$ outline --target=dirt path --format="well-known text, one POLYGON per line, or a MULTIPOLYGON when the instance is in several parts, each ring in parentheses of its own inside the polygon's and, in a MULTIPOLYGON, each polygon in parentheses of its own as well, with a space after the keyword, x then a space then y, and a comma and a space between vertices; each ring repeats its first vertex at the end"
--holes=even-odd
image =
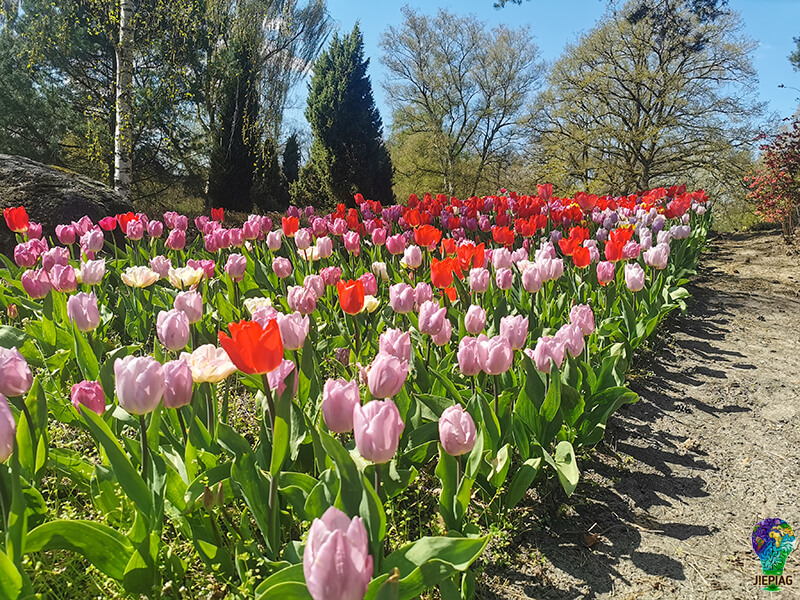
POLYGON ((513 568, 498 564, 489 568, 479 598, 603 599, 699 599, 800 598, 800 542, 783 572, 794 576, 794 586, 772 595, 753 583, 761 567, 749 544, 754 523, 765 517, 783 517, 800 536, 800 262, 800 253, 788 251, 777 234, 735 234, 715 239, 703 259, 699 275, 689 287, 694 298, 686 315, 673 318, 658 334, 658 347, 640 357, 631 385, 641 396, 640 402, 621 411, 610 424, 605 443, 582 462, 584 480, 569 501, 557 491, 533 505, 507 561, 513 568))

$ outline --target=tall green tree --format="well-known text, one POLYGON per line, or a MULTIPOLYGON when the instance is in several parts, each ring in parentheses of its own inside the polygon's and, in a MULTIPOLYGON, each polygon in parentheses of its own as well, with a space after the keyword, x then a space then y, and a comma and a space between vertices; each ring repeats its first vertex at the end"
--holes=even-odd
POLYGON ((292 133, 287 139, 285 144, 283 153, 282 172, 288 183, 290 185, 297 181, 299 177, 300 165, 301 158, 300 147, 297 133, 292 133))
POLYGON ((360 192, 367 198, 388 202, 392 200, 392 167, 390 157, 382 138, 382 121, 374 102, 371 84, 367 71, 369 60, 364 58, 362 34, 357 24, 350 34, 340 37, 336 34, 331 43, 314 64, 314 73, 309 86, 308 104, 305 113, 314 136, 310 161, 301 174, 301 180, 318 182, 321 187, 318 191, 328 203, 342 203, 353 205, 353 195, 360 192))
POLYGON ((567 189, 585 189, 601 193, 617 193, 685 181, 695 186, 725 178, 741 181, 743 161, 734 158, 754 140, 754 127, 763 107, 755 101, 756 74, 751 59, 755 44, 741 36, 742 23, 737 14, 727 9, 713 19, 698 18, 681 2, 674 0, 631 0, 618 10, 610 12, 576 44, 570 45, 549 72, 550 87, 541 95, 539 136, 532 140, 531 148, 542 148, 546 162, 543 175, 567 189), (680 36, 654 34, 666 19, 671 19, 680 36), (651 11, 641 11, 645 3, 651 11))
POLYGON ((500 26, 490 29, 474 15, 461 15, 441 10, 433 17, 405 7, 403 24, 388 29, 382 38, 383 61, 390 72, 385 86, 393 112, 392 150, 398 171, 398 188, 407 191, 407 183, 426 183, 425 188, 463 196, 495 191, 492 185, 493 176, 507 160, 509 154, 522 142, 533 94, 541 82, 543 67, 529 29, 500 26))

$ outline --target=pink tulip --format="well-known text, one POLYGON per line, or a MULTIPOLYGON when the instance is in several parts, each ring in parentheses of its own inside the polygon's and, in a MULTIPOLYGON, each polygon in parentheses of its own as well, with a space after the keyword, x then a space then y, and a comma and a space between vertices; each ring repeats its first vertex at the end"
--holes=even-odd
POLYGON ((403 258, 400 262, 410 269, 417 269, 422 263, 422 253, 420 247, 413 245, 405 248, 403 258))
POLYGON ((8 397, 23 396, 29 391, 33 381, 33 376, 26 360, 15 346, 9 349, 0 347, 0 394, 8 397))
POLYGON ((0 462, 4 462, 9 458, 13 451, 14 443, 16 435, 16 424, 7 399, 3 394, 0 394, 0 462))
POLYGON ((128 238, 134 241, 141 240, 144 234, 144 227, 143 223, 139 220, 132 220, 128 222, 126 234, 128 238))
POLYGON ((467 332, 473 335, 476 335, 482 332, 485 326, 486 318, 486 311, 477 305, 471 305, 467 310, 464 320, 464 325, 467 332))
POLYGON ((446 408, 439 418, 438 425, 440 442, 445 452, 452 456, 459 456, 470 453, 475 446, 476 438, 476 427, 474 421, 469 413, 465 411, 461 405, 457 404, 446 408))
POLYGON ((36 270, 27 270, 22 273, 21 278, 21 282, 26 293, 33 299, 40 299, 46 297, 50 291, 51 287, 50 281, 47 273, 41 268, 36 270))
POLYGON ((479 268, 474 268, 470 270, 469 277, 470 288, 472 292, 479 293, 484 293, 488 290, 490 281, 490 272, 486 269, 481 267, 479 268))
POLYGON ((169 234, 165 242, 165 247, 170 250, 179 251, 185 247, 186 239, 185 230, 175 228, 169 234))
POLYGON ((77 235, 82 236, 93 228, 93 222, 86 214, 80 218, 78 222, 72 222, 72 225, 75 229, 77 235))
POLYGON ((521 278, 523 289, 529 293, 536 293, 540 291, 543 283, 541 271, 539 265, 533 263, 526 267, 522 272, 521 278))
POLYGON ((56 225, 55 230, 56 236, 60 243, 64 245, 71 245, 75 243, 76 239, 76 233, 75 228, 71 225, 56 225))
POLYGON ((187 361, 182 359, 167 362, 163 365, 164 381, 164 388, 163 403, 166 408, 171 408, 176 409, 190 404, 192 399, 193 389, 193 379, 191 367, 187 361))
POLYGON ((115 383, 116 394, 121 408, 133 415, 143 415, 153 411, 158 405, 163 395, 165 386, 164 374, 162 365, 149 356, 138 357, 132 356, 127 356, 122 359, 116 359, 114 363, 115 383))
POLYGON ((349 231, 344 234, 343 240, 345 249, 350 253, 354 255, 358 256, 360 252, 360 237, 358 233, 353 231, 349 231))
POLYGON ((101 416, 105 412, 106 402, 105 395, 100 382, 85 380, 75 384, 71 388, 71 402, 77 411, 83 406, 101 416))
POLYGON ((312 239, 311 230, 304 228, 297 231, 294 237, 294 241, 296 246, 298 250, 304 250, 310 247, 312 239))
POLYGON ((389 353, 379 353, 370 365, 367 380, 369 390, 373 397, 378 398, 390 398, 396 395, 402 387, 408 375, 409 367, 409 363, 389 353))
POLYGON ((593 334, 595 327, 595 322, 593 312, 590 305, 586 304, 572 306, 570 313, 570 322, 578 325, 580 328, 584 336, 593 334))
MULTIPOLYGON (((162 255, 158 255, 150 259, 149 263, 152 270, 156 272, 162 278, 167 277, 169 270, 173 267, 170 259, 162 255)), ((96 261, 90 261, 93 262, 98 262, 96 261)))
POLYGON ((41 257, 42 259, 42 267, 49 273, 53 266, 58 265, 65 266, 69 266, 69 253, 67 249, 63 247, 55 247, 43 253, 41 257))
POLYGON ((538 370, 544 373, 549 373, 551 369, 551 360, 560 369, 565 355, 565 348, 562 342, 554 337, 543 336, 538 339, 535 349, 531 352, 528 348, 524 351, 532 358, 538 370))
POLYGON ((316 245, 319 258, 323 259, 328 258, 332 255, 333 251, 333 240, 326 236, 318 239, 316 245))
POLYGON ((194 324, 202 320, 203 314, 203 301, 202 296, 199 292, 193 291, 184 291, 177 294, 173 303, 174 308, 184 313, 188 318, 190 324, 194 324))
POLYGON ((68 317, 78 330, 82 332, 92 331, 98 327, 100 322, 100 318, 97 301, 94 293, 83 293, 83 292, 69 297, 67 304, 67 313, 68 317))
POLYGON ((61 292, 71 292, 77 290, 77 280, 74 268, 70 266, 64 266, 56 264, 52 268, 49 273, 50 282, 54 290, 61 292))
POLYGON ((328 429, 335 433, 344 433, 353 430, 353 410, 355 406, 360 404, 359 386, 356 381, 347 381, 343 379, 328 379, 325 383, 323 390, 322 405, 323 418, 328 429))
POLYGON ((646 265, 659 270, 665 269, 668 263, 670 251, 669 243, 660 243, 641 254, 646 265))
POLYGON ((500 327, 500 336, 505 337, 510 343, 512 350, 520 350, 525 346, 528 333, 529 319, 520 315, 509 316, 501 318, 500 327))
POLYGON ((319 298, 325 294, 325 282, 322 276, 314 274, 310 274, 305 277, 303 283, 303 287, 314 291, 315 295, 319 298))
POLYGON ((354 436, 357 450, 362 457, 377 464, 389 462, 395 455, 404 426, 397 407, 392 400, 373 400, 362 406, 357 404, 353 410, 354 436))
POLYGON ((341 268, 336 266, 331 266, 321 269, 320 274, 324 281, 326 286, 336 286, 341 279, 341 268))
POLYGON ((247 260, 246 257, 240 254, 229 254, 225 267, 226 273, 230 276, 233 281, 237 282, 243 279, 247 264, 247 260))
POLYGON ((31 244, 28 242, 23 242, 16 245, 14 251, 14 259, 16 264, 21 267, 28 268, 35 266, 38 260, 40 253, 37 252, 36 246, 31 244))
POLYGON ((459 368, 463 375, 468 376, 474 376, 481 372, 481 367, 478 348, 479 342, 477 338, 466 336, 460 340, 457 355, 457 359, 459 364, 459 368))
POLYGON ((399 329, 390 329, 385 330, 379 337, 379 352, 389 354, 397 357, 402 361, 409 362, 411 357, 411 344, 409 332, 404 332, 399 329))
POLYGON ((244 239, 250 241, 258 239, 261 235, 260 226, 259 222, 255 220, 248 220, 243 224, 242 229, 242 234, 244 239))
POLYGON ((506 247, 492 250, 492 263, 496 271, 503 269, 509 269, 512 264, 511 252, 506 247))
POLYGON ((163 232, 163 224, 159 221, 152 220, 148 222, 147 227, 147 232, 149 237, 153 238, 157 238, 161 236, 163 232))
POLYGON ((347 230, 347 223, 344 219, 339 218, 335 219, 330 227, 331 234, 338 236, 343 236, 347 230))
POLYGON ((563 274, 564 268, 563 259, 548 259, 540 261, 540 267, 543 273, 543 279, 547 281, 556 280, 560 278, 563 274))
POLYGON ((600 261, 597 265, 596 270, 598 281, 602 286, 614 280, 615 274, 615 263, 608 261, 600 261))
POLYGON ((507 338, 501 335, 497 335, 491 338, 480 336, 478 346, 478 355, 481 368, 484 372, 490 375, 498 375, 504 373, 509 370, 513 362, 514 354, 510 343, 507 338))
POLYGON ((432 336, 431 341, 436 345, 440 347, 446 345, 450 340, 452 336, 452 325, 449 319, 445 318, 442 324, 440 331, 432 336))
POLYGON ((205 278, 212 279, 215 275, 215 270, 216 266, 214 261, 210 259, 198 260, 191 259, 187 261, 187 266, 191 267, 195 269, 199 269, 203 270, 205 278))
POLYGON ((420 332, 424 334, 435 335, 441 331, 446 315, 447 311, 445 307, 440 307, 438 303, 433 301, 425 301, 420 308, 418 323, 420 332))
POLYGON ((415 292, 413 287, 406 283, 399 283, 390 286, 389 293, 389 299, 392 310, 399 314, 408 314, 414 309, 415 297, 415 292))
POLYGON ((280 249, 282 244, 282 230, 276 230, 274 231, 270 231, 266 236, 266 242, 269 249, 274 252, 280 249))
POLYGON ((418 311, 424 303, 433 299, 433 292, 430 284, 423 282, 418 282, 414 289, 415 301, 415 307, 418 311))
POLYGON ((381 227, 372 231, 371 237, 372 239, 372 243, 376 246, 381 246, 385 244, 387 240, 387 233, 385 228, 381 227))
POLYGON ((297 393, 299 382, 297 376, 294 374, 295 366, 294 362, 284 359, 274 370, 267 373, 267 377, 270 389, 274 390, 279 397, 283 394, 286 389, 286 382, 289 381, 293 386, 292 396, 294 397, 297 393))
POLYGON ((575 358, 581 355, 584 349, 584 337, 580 328, 577 324, 571 323, 562 326, 555 335, 556 340, 562 343, 571 356, 575 358))
POLYGON ((633 260, 637 259, 640 253, 641 249, 640 244, 636 243, 636 242, 632 240, 627 242, 623 248, 622 255, 623 260, 633 260))
POLYGON ((276 318, 278 323, 283 346, 285 350, 294 351, 302 349, 309 332, 310 321, 308 316, 304 316, 299 312, 295 312, 289 315, 285 315, 281 313, 276 313, 276 318))
POLYGON ((229 246, 232 247, 241 248, 244 244, 245 241, 243 229, 241 228, 233 228, 228 230, 229 236, 229 246))
POLYGON ((365 295, 376 296, 378 287, 377 284, 377 280, 374 274, 370 273, 363 273, 358 279, 362 282, 364 289, 365 295))
POLYGON ((273 261, 272 266, 273 270, 279 279, 283 279, 291 275, 292 271, 292 265, 290 261, 286 258, 282 257, 276 257, 273 261))
POLYGON ((513 284, 513 273, 510 268, 499 268, 496 273, 495 279, 497 287, 502 290, 507 290, 511 288, 513 284))
POLYGON ((292 286, 288 288, 287 298, 287 302, 291 311, 297 311, 304 315, 308 315, 312 313, 316 310, 317 301, 317 297, 313 289, 308 289, 302 286, 292 286))
POLYGON ((334 507, 329 507, 320 519, 314 519, 308 534, 303 557, 303 571, 308 592, 313 600, 364 600, 373 572, 373 560, 369 553, 369 542, 366 529, 361 518, 357 516, 351 520, 346 514, 334 507))
POLYGON ((159 311, 157 318, 156 329, 158 337, 162 344, 168 349, 174 351, 182 349, 188 344, 190 337, 190 325, 188 316, 182 311, 174 308, 167 311, 159 311))
POLYGON ((637 263, 626 263, 624 273, 626 285, 630 291, 637 292, 643 289, 645 284, 645 270, 637 263))
POLYGON ((386 243, 386 247, 390 254, 395 255, 403 254, 406 246, 406 241, 405 237, 401 234, 397 234, 391 236, 387 238, 386 243))

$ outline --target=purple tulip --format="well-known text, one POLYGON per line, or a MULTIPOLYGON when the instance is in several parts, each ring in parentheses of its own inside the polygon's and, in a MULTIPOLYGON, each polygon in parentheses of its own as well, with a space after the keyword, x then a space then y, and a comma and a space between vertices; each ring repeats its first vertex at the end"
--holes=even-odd
POLYGON ((312 290, 318 299, 325 294, 325 281, 321 275, 311 274, 305 277, 303 283, 303 287, 312 290))
POLYGON ((401 234, 389 236, 386 240, 386 247, 390 254, 394 255, 398 255, 404 253, 406 245, 405 237, 401 234))
POLYGON ((66 266, 55 264, 49 272, 50 282, 54 290, 61 292, 71 292, 77 290, 77 280, 74 268, 68 265, 66 266))
POLYGON ((509 315, 501 319, 500 326, 500 335, 508 340, 511 346, 512 350, 519 350, 523 348, 526 342, 528 333, 529 319, 520 315, 509 315))
POLYGON ((50 281, 47 273, 41 268, 36 270, 27 270, 22 273, 21 278, 21 282, 25 291, 33 299, 40 299, 46 297, 50 291, 51 287, 50 281))
POLYGON ((389 293, 389 299, 392 310, 399 314, 408 314, 414 309, 415 299, 415 291, 413 287, 406 283, 399 283, 390 286, 389 293))
POLYGON ((545 373, 549 373, 551 369, 551 360, 559 369, 563 363, 565 352, 564 344, 559 340, 553 337, 541 336, 537 342, 535 349, 532 351, 526 348, 525 353, 532 358, 538 371, 545 373))
POLYGON ((247 264, 247 260, 246 257, 240 254, 229 254, 225 267, 226 273, 230 276, 233 281, 237 282, 243 279, 247 264))
POLYGON ((378 398, 390 398, 396 395, 402 387, 408 375, 409 369, 409 363, 389 353, 383 352, 378 354, 370 365, 367 380, 369 390, 373 397, 378 398))
POLYGON ((157 318, 156 329, 158 337, 161 342, 167 349, 175 351, 182 349, 188 344, 190 336, 190 325, 188 316, 182 311, 175 308, 166 311, 159 311, 157 318))
POLYGON ((75 228, 71 225, 57 225, 55 229, 56 236, 60 243, 64 245, 71 245, 75 243, 76 239, 76 233, 75 228))
POLYGON ((191 325, 198 322, 203 318, 203 299, 201 293, 194 291, 185 291, 177 294, 173 303, 174 308, 186 314, 191 325))
POLYGON ((513 362, 514 354, 510 343, 507 338, 501 335, 497 335, 491 338, 485 336, 481 336, 478 341, 478 355, 481 368, 484 372, 490 375, 498 375, 504 373, 509 370, 513 362))
POLYGON ((274 231, 270 231, 266 236, 266 242, 269 249, 274 252, 280 249, 282 244, 282 230, 276 230, 274 231))
POLYGON ((415 302, 415 307, 418 311, 424 303, 433 299, 433 292, 430 284, 423 282, 418 282, 414 288, 415 302))
POLYGON ((16 424, 7 399, 4 394, 0 394, 0 462, 4 462, 9 458, 13 451, 14 444, 16 433, 16 424))
POLYGON ((495 279, 497 287, 502 290, 507 290, 511 288, 513 284, 513 271, 509 268, 501 268, 496 271, 495 279))
POLYGON ((668 263, 670 251, 669 244, 659 243, 643 253, 642 255, 646 265, 659 270, 665 269, 668 263))
POLYGON ((341 279, 341 268, 337 266, 331 266, 321 269, 320 274, 324 281, 326 286, 336 286, 341 279))
POLYGON ((292 271, 292 265, 288 258, 282 257, 276 257, 273 261, 272 266, 273 270, 278 278, 283 279, 291 275, 292 271))
POLYGON ((299 312, 295 312, 289 315, 285 315, 278 312, 276 316, 284 349, 294 351, 302 349, 309 332, 310 321, 308 316, 304 316, 299 312))
POLYGON ((479 293, 484 293, 488 290, 490 282, 490 274, 487 269, 481 267, 477 268, 470 269, 469 278, 470 288, 472 292, 479 293))
POLYGON ((457 353, 457 357, 459 368, 463 375, 468 376, 473 376, 481 373, 481 369, 478 346, 479 342, 477 338, 466 336, 459 341, 459 348, 457 353))
POLYGON ((615 274, 615 265, 613 262, 605 261, 600 261, 597 265, 596 270, 598 281, 601 285, 605 285, 614 280, 615 274))
POLYGON ((170 232, 165 242, 165 247, 170 250, 179 251, 185 247, 186 239, 185 230, 175 228, 170 232))
POLYGON ((483 331, 486 321, 486 311, 478 305, 470 305, 465 315, 464 322, 465 329, 472 335, 477 335, 483 331))
POLYGON ((377 284, 377 279, 373 273, 364 273, 357 279, 362 282, 364 289, 365 295, 376 296, 378 287, 377 284))
POLYGON ((343 235, 343 240, 344 246, 347 251, 353 255, 358 256, 360 252, 360 237, 358 233, 353 231, 349 231, 343 235))
POLYGON ((523 288, 527 293, 536 293, 540 291, 543 283, 543 281, 540 267, 535 262, 524 269, 521 277, 523 288))
POLYGON ((159 221, 152 220, 148 222, 147 226, 147 230, 148 236, 152 238, 157 238, 162 236, 163 230, 163 224, 159 221))
POLYGON ((418 323, 420 332, 424 334, 435 335, 440 332, 446 317, 446 307, 440 307, 438 303, 433 301, 425 301, 420 308, 418 323))
POLYGON ((577 324, 571 323, 562 326, 555 335, 555 339, 561 343, 573 358, 580 356, 584 349, 584 337, 580 328, 577 324))
POLYGON ((645 270, 637 263, 630 263, 625 265, 625 269, 624 273, 626 285, 631 292, 637 292, 643 289, 645 285, 645 270))
POLYGON ((385 330, 379 337, 379 352, 389 354, 398 358, 402 361, 409 362, 411 357, 411 347, 410 334, 399 329, 390 329, 385 330))
POLYGON ((301 286, 292 286, 288 288, 287 298, 287 302, 291 311, 297 311, 304 315, 308 315, 312 313, 316 310, 317 298, 315 291, 301 286))
MULTIPOLYGON (((162 278, 167 277, 169 270, 173 267, 170 259, 162 255, 158 255, 150 259, 149 263, 152 270, 156 272, 162 278)), ((96 260, 91 262, 97 262, 96 260)))
POLYGON ((26 360, 15 346, 9 349, 0 347, 0 394, 8 397, 23 396, 29 391, 33 381, 33 376, 29 366, 26 360))
POLYGON ((401 263, 411 269, 417 269, 422 263, 422 251, 417 245, 413 245, 405 248, 401 263))
POLYGON ((581 331, 584 336, 591 335, 595 329, 595 321, 593 312, 589 304, 574 305, 570 312, 570 322, 578 325, 581 331))
POLYGON ((286 381, 290 379, 293 384, 293 389, 292 396, 297 395, 298 386, 299 382, 297 376, 293 374, 295 367, 294 362, 283 359, 276 369, 267 374, 268 383, 271 389, 276 391, 277 396, 281 397, 286 389, 286 381))

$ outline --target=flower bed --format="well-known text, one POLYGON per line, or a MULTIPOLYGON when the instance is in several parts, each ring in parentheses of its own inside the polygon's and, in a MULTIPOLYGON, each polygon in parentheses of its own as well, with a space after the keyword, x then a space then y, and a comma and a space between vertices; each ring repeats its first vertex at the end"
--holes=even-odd
POLYGON ((251 216, 241 228, 225 228, 222 210, 194 221, 201 234, 186 247, 187 218, 170 212, 160 221, 133 214, 61 225, 50 243, 22 209, 5 209, 6 222, 20 237, 13 262, 6 258, 0 300, 10 324, 0 327, 0 447, 4 543, 0 559, 0 586, 8 598, 33 591, 22 561, 27 553, 55 549, 73 550, 132 593, 149 593, 169 580, 178 584, 192 561, 243 598, 412 598, 437 585, 443 598, 470 596, 475 583, 469 568, 490 540, 483 525, 513 509, 537 479, 556 477, 568 495, 576 489, 580 474, 574 451, 600 442, 609 416, 638 397, 624 385, 631 356, 670 310, 685 307, 687 277, 693 272, 709 226, 705 194, 672 187, 624 197, 553 198, 551 186, 540 186, 536 196, 502 195, 464 200, 430 195, 388 208, 357 196, 357 207, 322 216, 292 208, 276 230, 268 217, 251 216), (414 539, 387 536, 387 518, 423 476, 439 480, 436 497, 423 490, 438 518, 415 527, 414 539), (100 519, 54 520, 42 495, 48 473, 68 478, 100 519), (49 441, 54 422, 91 439, 98 452, 88 455, 49 441), (179 557, 167 549, 176 536, 192 546, 192 553, 179 557), (118 227, 127 234, 125 247, 113 246, 110 232, 118 227))

